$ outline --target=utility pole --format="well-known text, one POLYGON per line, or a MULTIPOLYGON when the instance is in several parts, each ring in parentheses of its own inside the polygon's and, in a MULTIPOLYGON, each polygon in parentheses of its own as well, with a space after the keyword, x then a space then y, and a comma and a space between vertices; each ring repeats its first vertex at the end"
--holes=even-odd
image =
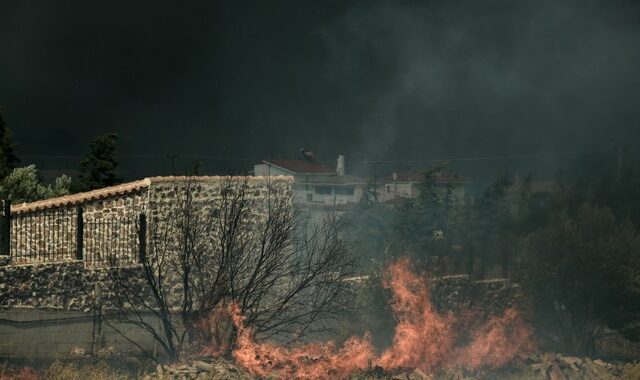
POLYGON ((622 177, 622 171, 624 160, 624 154, 626 150, 624 146, 617 146, 613 149, 616 151, 617 155, 616 176, 617 181, 620 181, 622 177))
POLYGON ((168 154, 167 156, 171 161, 171 175, 173 176, 177 175, 175 173, 175 159, 179 157, 179 155, 177 154, 168 154))

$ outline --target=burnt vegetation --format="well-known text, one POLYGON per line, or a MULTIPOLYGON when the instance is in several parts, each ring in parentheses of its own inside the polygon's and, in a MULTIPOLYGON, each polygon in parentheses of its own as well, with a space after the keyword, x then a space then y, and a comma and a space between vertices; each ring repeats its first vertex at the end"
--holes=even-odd
MULTIPOLYGON (((532 187, 536 180, 530 175, 515 183, 514 176, 507 173, 499 177, 477 197, 459 203, 451 196, 452 185, 435 187, 435 176, 444 169, 441 165, 424 172, 425 178, 420 196, 395 206, 363 202, 356 211, 346 216, 345 221, 349 236, 356 241, 374 240, 376 248, 360 256, 361 263, 373 273, 378 273, 385 263, 407 254, 412 256, 423 269, 436 276, 450 274, 465 273, 477 279, 507 278, 520 285, 521 295, 528 319, 534 325, 541 348, 576 355, 617 355, 596 349, 609 338, 637 342, 640 316, 640 237, 638 230, 638 176, 634 170, 635 164, 630 163, 614 175, 593 170, 589 175, 558 176, 550 182, 549 191, 537 191, 532 187)), ((384 316, 384 305, 371 308, 384 316)), ((637 354, 627 353, 627 360, 637 354)))
POLYGON ((161 222, 153 216, 149 222, 147 250, 140 257, 145 281, 141 284, 122 272, 114 271, 112 281, 113 291, 118 299, 117 320, 143 327, 158 341, 168 356, 175 358, 185 353, 196 353, 205 344, 220 355, 233 348, 234 332, 228 313, 228 306, 235 305, 244 317, 244 323, 253 329, 258 339, 276 339, 283 342, 301 339, 310 335, 318 336, 329 329, 329 322, 345 308, 349 299, 349 283, 345 280, 354 273, 354 262, 340 233, 340 221, 333 215, 328 215, 320 224, 310 225, 306 219, 292 208, 290 198, 281 196, 269 186, 266 199, 255 197, 246 180, 230 178, 222 186, 219 199, 213 201, 196 197, 196 184, 190 182, 174 184, 177 203, 169 219, 161 222), (149 322, 149 315, 156 317, 162 323, 149 322))

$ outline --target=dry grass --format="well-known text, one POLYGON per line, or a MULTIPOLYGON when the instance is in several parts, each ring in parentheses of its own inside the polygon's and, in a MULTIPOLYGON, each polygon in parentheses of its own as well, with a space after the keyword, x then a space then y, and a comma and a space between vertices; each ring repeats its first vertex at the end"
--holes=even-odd
MULTIPOLYGON (((88 362, 76 362, 57 360, 45 369, 37 372, 30 368, 17 369, 5 363, 0 363, 0 380, 38 380, 42 379, 53 380, 114 380, 137 379, 145 377, 142 371, 135 374, 106 361, 88 362)), ((478 373, 470 375, 459 369, 451 369, 441 370, 434 374, 434 378, 440 380, 460 380, 491 379, 498 378, 504 380, 539 380, 546 379, 546 376, 527 368, 521 368, 501 372, 500 374, 478 373)), ((640 362, 624 364, 622 373, 617 376, 610 376, 611 379, 617 378, 625 380, 635 380, 640 379, 640 362)), ((391 379, 391 375, 381 376, 354 375, 350 379, 391 379)), ((581 374, 579 378, 587 378, 581 374)))
POLYGON ((27 367, 16 370, 14 369, 6 363, 0 363, 0 380, 37 380, 40 378, 35 371, 31 368, 27 367))
POLYGON ((43 378, 50 380, 119 380, 140 378, 141 374, 134 375, 126 371, 116 367, 106 362, 100 361, 93 363, 79 363, 60 361, 55 361, 43 372, 43 378))
POLYGON ((625 380, 635 380, 640 379, 640 365, 639 361, 634 363, 629 363, 624 365, 623 373, 621 378, 625 380))
POLYGON ((107 361, 85 362, 57 360, 44 369, 35 370, 29 367, 21 367, 15 363, 13 364, 0 362, 0 380, 106 380, 114 380, 137 379, 143 377, 144 373, 141 369, 138 373, 134 373, 129 369, 123 368, 107 361))

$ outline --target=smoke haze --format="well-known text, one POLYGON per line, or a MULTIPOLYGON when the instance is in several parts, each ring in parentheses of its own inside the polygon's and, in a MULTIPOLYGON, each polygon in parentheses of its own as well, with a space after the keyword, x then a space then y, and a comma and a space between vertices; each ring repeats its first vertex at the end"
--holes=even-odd
MULTIPOLYGON (((14 132, 24 162, 33 162, 48 170, 74 170, 93 136, 113 130, 121 135, 122 173, 126 178, 169 173, 169 154, 181 154, 176 166, 182 171, 200 159, 206 172, 249 169, 256 159, 272 157, 293 158, 301 145, 313 149, 322 160, 333 162, 336 155, 345 152, 350 162, 378 160, 408 161, 447 158, 497 157, 536 153, 524 161, 477 160, 459 162, 458 169, 473 174, 485 167, 522 170, 566 166, 566 157, 546 153, 600 151, 613 156, 613 145, 624 144, 631 149, 640 139, 640 4, 632 1, 343 1, 312 2, 208 2, 190 3, 148 1, 93 3, 78 1, 3 1, 0 5, 0 100, 8 125, 14 132)), ((420 166, 415 163, 393 163, 387 169, 420 166)))

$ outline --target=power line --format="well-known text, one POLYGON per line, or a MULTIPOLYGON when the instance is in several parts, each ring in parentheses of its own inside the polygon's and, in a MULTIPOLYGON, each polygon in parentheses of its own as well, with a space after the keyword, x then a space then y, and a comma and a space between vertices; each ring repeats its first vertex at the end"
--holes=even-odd
MULTIPOLYGON (((439 162, 446 161, 450 162, 463 161, 485 161, 494 160, 517 159, 550 156, 589 154, 610 151, 609 147, 595 150, 577 150, 565 151, 543 152, 504 155, 488 156, 464 157, 437 158, 417 160, 350 160, 351 163, 375 164, 384 163, 415 163, 413 164, 439 162)), ((224 161, 245 161, 262 162, 264 158, 242 157, 215 156, 192 154, 179 154, 123 154, 113 156, 116 158, 161 158, 174 157, 211 160, 224 161)), ((76 159, 85 157, 78 155, 20 155, 20 157, 29 158, 56 159, 76 159)), ((331 163, 334 161, 315 161, 319 163, 331 163)))
POLYGON ((493 156, 465 157, 445 158, 439 158, 420 160, 350 160, 350 162, 355 163, 377 164, 378 163, 427 163, 447 161, 451 162, 458 161, 474 161, 495 160, 512 159, 559 155, 569 155, 586 154, 603 152, 611 150, 602 148, 604 149, 592 150, 588 150, 549 152, 530 153, 493 156))

